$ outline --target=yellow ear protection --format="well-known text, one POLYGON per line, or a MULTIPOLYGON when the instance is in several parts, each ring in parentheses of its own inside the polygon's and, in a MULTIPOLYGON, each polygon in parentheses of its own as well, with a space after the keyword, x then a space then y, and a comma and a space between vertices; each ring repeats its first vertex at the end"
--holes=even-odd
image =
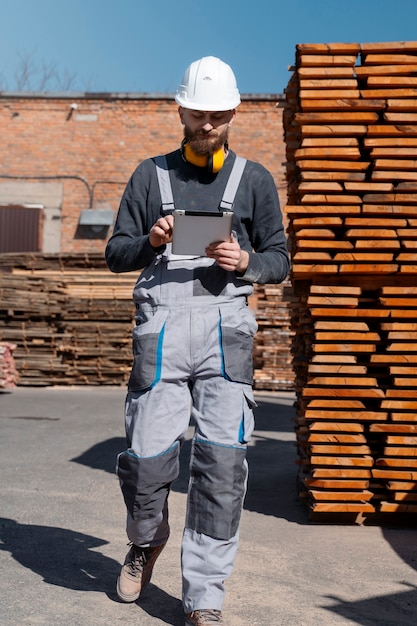
POLYGON ((222 168, 224 163, 225 155, 223 147, 218 150, 208 157, 206 156, 197 155, 187 143, 183 141, 182 148, 183 155, 186 161, 190 163, 199 167, 206 167, 211 172, 216 173, 222 168))

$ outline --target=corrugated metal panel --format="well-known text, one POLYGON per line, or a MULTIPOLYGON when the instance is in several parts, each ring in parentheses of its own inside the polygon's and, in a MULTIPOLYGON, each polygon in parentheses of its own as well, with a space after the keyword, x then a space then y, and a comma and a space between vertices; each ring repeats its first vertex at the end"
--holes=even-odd
POLYGON ((40 240, 41 229, 42 209, 19 206, 0 206, 0 253, 13 252, 37 252, 41 251, 40 240))

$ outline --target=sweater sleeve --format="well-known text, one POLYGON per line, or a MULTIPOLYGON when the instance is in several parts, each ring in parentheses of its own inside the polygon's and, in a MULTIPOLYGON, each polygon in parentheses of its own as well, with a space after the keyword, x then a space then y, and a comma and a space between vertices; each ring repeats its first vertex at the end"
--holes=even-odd
POLYGON ((287 277, 290 267, 282 214, 275 182, 271 174, 262 166, 252 163, 249 187, 243 186, 241 193, 246 195, 242 202, 250 204, 251 219, 248 224, 244 219, 239 225, 238 239, 241 245, 249 254, 249 264, 244 274, 238 277, 252 283, 280 283, 287 277))
POLYGON ((150 245, 148 234, 150 228, 158 216, 158 198, 150 198, 149 193, 152 170, 148 160, 139 165, 130 179, 123 194, 113 232, 107 244, 105 252, 106 263, 111 271, 117 273, 132 271, 141 269, 153 261, 156 255, 162 251, 164 247, 156 250, 150 245))

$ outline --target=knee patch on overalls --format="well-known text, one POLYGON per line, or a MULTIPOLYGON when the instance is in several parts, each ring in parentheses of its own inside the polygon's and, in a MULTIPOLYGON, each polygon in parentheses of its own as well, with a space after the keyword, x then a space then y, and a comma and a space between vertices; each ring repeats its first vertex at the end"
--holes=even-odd
POLYGON ((223 445, 197 440, 193 442, 193 448, 191 460, 191 479, 187 514, 186 527, 197 532, 219 539, 228 540, 235 536, 238 529, 246 486, 247 469, 245 461, 246 455, 246 448, 223 445))
POLYGON ((159 514, 163 509, 171 484, 179 475, 179 445, 177 441, 172 448, 154 457, 139 457, 129 450, 125 451, 118 456, 117 469, 117 474, 121 482, 121 487, 126 506, 133 520, 141 520, 151 518, 159 514))

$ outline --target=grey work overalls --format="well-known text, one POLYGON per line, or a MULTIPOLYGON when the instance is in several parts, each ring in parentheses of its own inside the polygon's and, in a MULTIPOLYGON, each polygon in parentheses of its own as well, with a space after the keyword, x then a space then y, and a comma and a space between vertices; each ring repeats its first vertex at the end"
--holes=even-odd
MULTIPOLYGON (((125 411, 128 448, 118 458, 118 474, 128 511, 127 532, 130 541, 137 545, 158 545, 167 541, 169 534, 167 499, 171 483, 179 476, 179 449, 186 435, 191 415, 196 426, 192 444, 186 518, 182 544, 183 602, 186 613, 201 608, 221 609, 224 596, 224 581, 231 573, 237 549, 239 524, 247 480, 246 445, 253 431, 252 356, 253 337, 258 327, 253 314, 247 305, 247 297, 252 291, 252 285, 237 278, 233 272, 226 272, 207 257, 185 258, 171 256, 170 246, 141 273, 134 290, 137 324, 133 331, 133 363, 125 411)), ((173 209, 173 201, 166 161, 156 160, 163 206, 173 209)), ((239 171, 237 183, 232 170, 228 186, 234 197, 240 178, 239 171)), ((245 161, 241 159, 236 167, 243 169, 245 161)))

